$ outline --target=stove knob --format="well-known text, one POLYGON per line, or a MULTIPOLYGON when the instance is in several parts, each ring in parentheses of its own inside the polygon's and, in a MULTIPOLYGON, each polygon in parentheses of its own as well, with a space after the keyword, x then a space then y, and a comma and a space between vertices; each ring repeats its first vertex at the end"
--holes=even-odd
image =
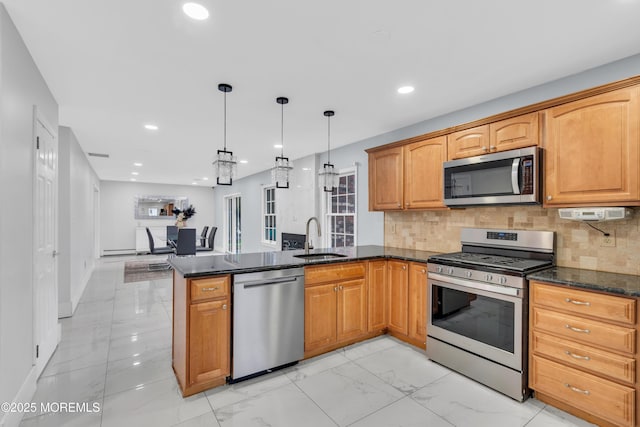
POLYGON ((453 268, 449 268, 448 270, 448 274, 452 275, 454 271, 454 270, 453 268))
POLYGON ((493 280, 493 276, 491 274, 487 274, 486 277, 486 281, 490 281, 489 282, 493 280))
POLYGON ((471 271, 467 271, 469 272, 466 272, 466 276, 469 278, 473 277, 472 276, 472 272, 471 271))
POLYGON ((499 282, 499 283, 504 285, 505 283, 506 285, 507 279, 506 277, 505 277, 500 277, 499 282))
POLYGON ((443 267, 439 266, 436 268, 437 273, 442 273, 443 269, 443 267))

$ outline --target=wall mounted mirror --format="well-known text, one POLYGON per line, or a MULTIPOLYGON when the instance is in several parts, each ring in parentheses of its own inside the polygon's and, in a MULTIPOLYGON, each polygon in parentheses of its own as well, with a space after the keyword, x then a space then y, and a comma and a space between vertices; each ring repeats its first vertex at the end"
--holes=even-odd
POLYGON ((187 197, 165 196, 136 196, 134 201, 135 219, 170 219, 175 217, 172 211, 176 208, 182 210, 186 209, 189 205, 187 197))

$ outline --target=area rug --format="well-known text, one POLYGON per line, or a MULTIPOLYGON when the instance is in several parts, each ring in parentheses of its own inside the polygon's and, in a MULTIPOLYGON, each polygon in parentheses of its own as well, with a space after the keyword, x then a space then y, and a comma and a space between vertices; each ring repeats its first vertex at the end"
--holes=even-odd
POLYGON ((124 267, 124 283, 129 283, 143 281, 172 278, 172 269, 170 265, 162 261, 146 260, 144 261, 126 261, 124 267))

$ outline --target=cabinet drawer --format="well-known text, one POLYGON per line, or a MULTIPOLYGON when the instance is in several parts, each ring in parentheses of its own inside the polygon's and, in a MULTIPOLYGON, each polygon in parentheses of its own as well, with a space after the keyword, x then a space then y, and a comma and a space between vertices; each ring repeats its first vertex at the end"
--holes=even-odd
POLYGON ((618 425, 623 426, 633 426, 635 421, 635 390, 615 383, 533 355, 530 370, 530 386, 538 392, 547 394, 561 401, 618 425))
POLYGON ((605 348, 628 353, 635 354, 635 339, 636 333, 635 329, 626 328, 580 317, 544 309, 534 306, 531 314, 532 318, 532 328, 548 332, 585 343, 599 346, 605 348))
POLYGON ((589 346, 534 331, 532 335, 530 346, 531 351, 540 355, 551 357, 569 365, 575 367, 587 369, 593 372, 611 377, 618 380, 632 384, 635 382, 635 359, 622 356, 589 346))
POLYGON ((548 285, 532 282, 531 285, 531 300, 534 304, 543 305, 568 311, 573 313, 577 313, 600 318, 607 321, 614 321, 634 325, 636 320, 636 301, 632 299, 621 297, 548 285))
POLYGON ((305 285, 338 281, 355 278, 361 278, 365 276, 365 263, 361 262, 357 262, 355 263, 348 263, 333 265, 325 265, 310 267, 305 267, 305 285))
POLYGON ((220 277, 215 277, 190 280, 191 298, 191 302, 195 302, 199 301, 227 296, 229 293, 229 276, 218 276, 220 277))

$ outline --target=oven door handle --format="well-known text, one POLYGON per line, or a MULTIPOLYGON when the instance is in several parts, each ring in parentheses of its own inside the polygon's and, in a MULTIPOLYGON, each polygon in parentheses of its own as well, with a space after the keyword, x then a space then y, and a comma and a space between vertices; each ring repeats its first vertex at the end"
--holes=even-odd
POLYGON ((519 175, 520 175, 519 170, 520 172, 520 161, 521 159, 522 158, 518 157, 513 159, 512 167, 511 172, 511 179, 513 194, 518 195, 520 194, 519 175))
POLYGON ((429 279, 438 281, 446 286, 446 284, 452 284, 471 289, 482 290, 498 294, 522 298, 522 289, 491 284, 480 282, 475 282, 449 276, 445 276, 437 273, 429 272, 428 275, 429 279))

